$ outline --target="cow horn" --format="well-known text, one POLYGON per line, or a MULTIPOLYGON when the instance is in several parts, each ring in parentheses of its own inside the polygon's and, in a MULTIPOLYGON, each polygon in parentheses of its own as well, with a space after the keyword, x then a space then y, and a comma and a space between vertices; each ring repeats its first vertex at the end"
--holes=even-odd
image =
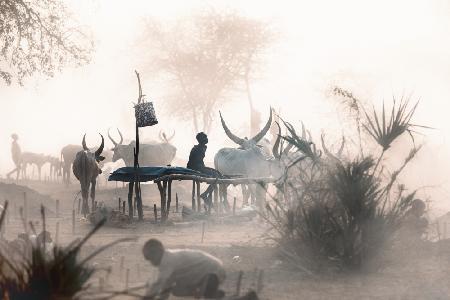
POLYGON ((86 135, 85 133, 82 140, 82 146, 85 151, 89 151, 89 149, 86 145, 85 137, 86 135))
POLYGON ((220 110, 219 112, 221 120, 222 126, 227 136, 234 142, 239 145, 242 145, 245 141, 242 139, 233 134, 226 125, 224 120, 223 119, 220 110))
POLYGON ((96 158, 97 157, 100 156, 104 148, 104 138, 101 133, 100 135, 102 139, 101 145, 100 146, 95 153, 96 158))
POLYGON ((111 137, 110 132, 110 128, 108 128, 108 136, 111 141, 114 145, 115 146, 116 146, 119 144, 111 137))
POLYGON ((169 142, 174 138, 175 134, 175 130, 174 129, 173 133, 168 139, 169 142))
POLYGON ((270 116, 268 121, 262 130, 250 140, 254 141, 253 142, 257 143, 263 138, 270 128, 272 123, 272 108, 270 108, 270 116))
POLYGON ((275 158, 279 159, 281 156, 279 154, 279 150, 281 135, 281 128, 278 122, 275 122, 278 128, 278 133, 277 138, 275 142, 273 147, 272 152, 275 158))
POLYGON ((164 142, 168 143, 168 140, 166 135, 164 131, 162 134, 164 142))
POLYGON ((163 143, 164 141, 162 134, 162 130, 160 130, 159 133, 159 138, 163 143))
POLYGON ((120 130, 117 128, 117 130, 120 136, 120 140, 119 144, 122 144, 123 142, 123 136, 120 130))

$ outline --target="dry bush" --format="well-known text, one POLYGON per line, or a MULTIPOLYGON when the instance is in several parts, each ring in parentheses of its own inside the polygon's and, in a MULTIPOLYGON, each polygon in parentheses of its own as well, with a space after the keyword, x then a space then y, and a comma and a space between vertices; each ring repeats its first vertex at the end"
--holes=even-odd
POLYGON ((342 158, 341 152, 334 154, 327 149, 322 139, 323 151, 316 151, 310 136, 306 139, 297 135, 291 124, 285 122, 289 134, 282 138, 292 144, 296 150, 304 154, 305 158, 296 169, 283 179, 285 183, 276 185, 284 188, 284 199, 274 199, 274 205, 267 205, 269 214, 266 219, 272 226, 274 230, 271 236, 277 243, 282 253, 303 270, 311 273, 330 270, 367 270, 379 253, 389 245, 401 225, 414 198, 415 192, 406 192, 403 185, 397 185, 398 175, 421 148, 413 148, 399 168, 389 174, 387 166, 382 163, 382 157, 393 141, 411 128, 410 120, 416 107, 409 111, 406 104, 401 104, 397 109, 394 102, 390 122, 385 122, 386 114, 384 108, 380 119, 374 110, 372 119, 367 113, 364 126, 369 136, 382 147, 378 158, 360 153, 356 158, 342 158), (286 193, 286 185, 290 188, 291 193, 286 193), (393 191, 394 186, 400 187, 393 191))
MULTIPOLYGON (((92 299, 100 293, 88 285, 88 282, 97 270, 87 264, 89 261, 98 254, 107 248, 119 242, 129 241, 131 239, 120 239, 101 247, 82 260, 78 259, 78 255, 84 243, 104 225, 105 219, 96 225, 83 239, 78 239, 64 247, 58 245, 54 245, 50 256, 41 245, 28 245, 22 250, 4 243, 0 244, 0 294, 2 299, 92 299), (31 246, 31 250, 26 248, 31 246)), ((7 206, 7 202, 0 218, 0 228, 3 221, 7 206)), ((45 224, 45 216, 43 212, 43 224, 45 224)))

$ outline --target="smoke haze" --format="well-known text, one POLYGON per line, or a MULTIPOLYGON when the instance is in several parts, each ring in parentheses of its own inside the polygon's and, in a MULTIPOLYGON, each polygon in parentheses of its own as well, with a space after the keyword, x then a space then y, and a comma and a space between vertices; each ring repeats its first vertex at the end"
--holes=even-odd
MULTIPOLYGON (((420 100, 413 123, 434 127, 433 130, 419 130, 427 136, 417 138, 416 143, 423 141, 425 146, 410 168, 407 180, 417 186, 434 186, 420 190, 424 196, 432 196, 436 211, 444 210, 449 194, 448 172, 450 157, 449 153, 450 123, 448 119, 450 92, 450 2, 442 0, 422 1, 295 1, 156 1, 126 1, 99 1, 68 1, 77 19, 92 32, 96 49, 91 63, 83 67, 64 70, 53 78, 35 78, 27 80, 24 87, 0 85, 0 95, 2 128, 0 132, 0 173, 4 174, 13 167, 10 153, 11 133, 17 132, 22 150, 57 155, 64 145, 81 143, 82 134, 87 133, 87 144, 92 147, 100 144, 99 132, 105 135, 108 128, 120 128, 126 139, 134 139, 134 119, 132 103, 137 100, 137 86, 134 70, 140 70, 139 62, 145 57, 145 51, 136 46, 144 17, 175 19, 208 7, 233 10, 243 15, 270 22, 278 34, 276 40, 264 56, 261 72, 251 86, 256 107, 262 113, 262 124, 267 120, 270 106, 278 110, 284 118, 299 126, 302 120, 316 137, 323 131, 329 133, 331 143, 336 140, 350 122, 339 107, 339 99, 330 96, 329 89, 334 85, 339 85, 379 108, 383 99, 389 104, 392 96, 412 95, 412 102, 420 100)), ((177 157, 186 160, 190 149, 195 142, 195 134, 190 122, 179 122, 168 116, 164 101, 164 93, 155 77, 141 72, 144 93, 154 103, 159 121, 159 125, 141 130, 144 139, 157 139, 159 130, 177 131, 173 142, 178 149, 177 157)), ((245 94, 236 94, 234 99, 221 108, 228 125, 237 132, 248 134, 249 110, 245 94)), ((211 162, 217 149, 231 144, 221 128, 217 112, 210 138, 206 160, 211 162)), ((411 141, 406 138, 390 156, 404 157, 408 152, 411 141)))

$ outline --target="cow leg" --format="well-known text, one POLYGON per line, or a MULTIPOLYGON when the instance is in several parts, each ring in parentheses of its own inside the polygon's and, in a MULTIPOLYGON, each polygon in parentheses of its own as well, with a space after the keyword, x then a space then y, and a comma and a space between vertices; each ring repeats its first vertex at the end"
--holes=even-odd
POLYGON ((263 183, 259 183, 255 184, 255 198, 256 202, 255 203, 257 208, 260 213, 263 213, 264 211, 266 199, 266 185, 263 183))
POLYGON ((87 183, 87 187, 85 184, 81 184, 81 191, 83 203, 82 204, 82 212, 85 217, 89 212, 88 199, 89 195, 89 186, 87 183))
POLYGON ((226 211, 229 212, 230 210, 230 206, 228 202, 227 195, 227 191, 228 185, 226 184, 221 184, 220 186, 221 192, 220 191, 221 198, 222 196, 221 202, 226 211))
POLYGON ((250 190, 249 190, 248 186, 244 185, 246 184, 241 184, 241 186, 243 197, 243 205, 248 205, 249 193, 250 190))
POLYGON ((96 179, 93 179, 91 182, 91 195, 90 193, 91 199, 91 205, 92 211, 94 211, 95 195, 96 183, 96 179))
POLYGON ((39 181, 41 181, 41 169, 42 167, 41 166, 37 166, 38 170, 39 181))
POLYGON ((251 205, 255 205, 256 203, 256 198, 257 186, 256 184, 252 184, 248 186, 249 190, 250 197, 251 201, 251 205))

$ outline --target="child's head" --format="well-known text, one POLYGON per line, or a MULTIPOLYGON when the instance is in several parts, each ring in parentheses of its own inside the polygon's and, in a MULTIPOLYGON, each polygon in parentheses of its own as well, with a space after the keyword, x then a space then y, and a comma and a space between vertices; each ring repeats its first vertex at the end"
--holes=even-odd
POLYGON ((208 143, 208 139, 207 135, 203 132, 201 132, 196 135, 196 138, 200 145, 201 144, 206 145, 208 143))
POLYGON ((160 241, 156 239, 150 239, 144 244, 143 249, 143 254, 145 258, 146 259, 150 261, 154 266, 159 266, 161 262, 164 252, 164 247, 160 241))

